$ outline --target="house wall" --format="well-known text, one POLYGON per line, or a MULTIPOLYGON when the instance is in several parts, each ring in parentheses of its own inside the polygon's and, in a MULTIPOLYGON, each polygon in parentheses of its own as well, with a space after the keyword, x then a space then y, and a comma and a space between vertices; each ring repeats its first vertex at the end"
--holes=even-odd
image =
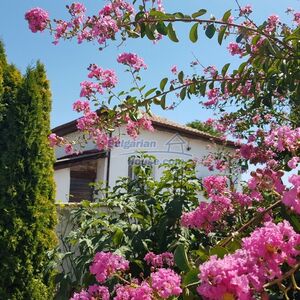
MULTIPOLYGON (((109 185, 113 186, 118 178, 124 176, 128 176, 128 160, 131 156, 136 154, 140 151, 143 151, 150 155, 154 155, 157 159, 154 172, 155 179, 159 179, 162 173, 163 169, 159 168, 159 164, 176 159, 180 159, 184 160, 195 159, 199 160, 216 149, 208 149, 212 144, 210 141, 193 138, 171 132, 160 130, 155 130, 154 132, 142 131, 136 140, 134 140, 125 134, 125 128, 123 127, 120 132, 121 133, 120 140, 121 138, 120 146, 112 149, 111 153, 109 181, 109 185)), ((198 164, 196 169, 198 178, 214 174, 206 168, 198 164)), ((226 148, 230 151, 234 151, 232 148, 226 148)), ((215 146, 217 147, 221 148, 221 146, 215 146)))
POLYGON ((69 201, 70 185, 70 168, 64 168, 66 169, 55 170, 54 174, 54 178, 56 185, 56 201, 63 202, 67 202, 69 201))
MULTIPOLYGON (((109 186, 113 187, 119 177, 128 176, 128 159, 132 156, 137 154, 142 151, 148 154, 155 156, 157 160, 154 169, 154 175, 155 179, 159 179, 162 173, 163 169, 159 168, 159 164, 167 162, 176 159, 188 160, 193 159, 199 160, 210 153, 222 148, 222 146, 214 145, 213 149, 211 148, 213 144, 208 140, 196 138, 192 138, 176 133, 157 129, 153 132, 145 131, 141 131, 137 139, 134 140, 126 134, 125 125, 113 134, 120 137, 120 145, 112 149, 110 154, 109 173, 109 186)), ((70 199, 64 195, 69 194, 70 178, 70 169, 62 169, 55 171, 55 180, 57 184, 57 200, 66 201, 70 199)), ((97 164, 97 180, 106 181, 107 175, 108 158, 99 158, 97 164)), ((198 179, 207 176, 214 174, 205 167, 198 164, 196 170, 198 179)), ((56 157, 58 158, 65 155, 63 149, 57 147, 56 152, 56 157)), ((81 133, 77 132, 65 136, 70 139, 75 139, 79 137, 81 133)), ((84 150, 89 150, 97 148, 91 141, 86 146, 84 150)), ((235 151, 231 148, 226 148, 227 151, 235 151)), ((239 182, 240 176, 235 180, 239 182)))

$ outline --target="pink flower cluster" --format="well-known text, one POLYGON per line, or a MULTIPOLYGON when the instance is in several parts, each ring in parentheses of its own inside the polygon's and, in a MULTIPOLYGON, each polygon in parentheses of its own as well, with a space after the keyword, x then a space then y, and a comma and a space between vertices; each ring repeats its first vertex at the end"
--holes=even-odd
POLYGON ((39 31, 44 31, 46 28, 49 22, 50 22, 48 13, 44 10, 38 7, 30 10, 25 14, 25 18, 28 22, 30 30, 35 33, 39 31))
POLYGON ((208 155, 202 158, 201 160, 201 164, 206 167, 207 167, 209 171, 214 171, 215 169, 221 171, 221 172, 226 170, 229 166, 228 161, 222 158, 218 158, 216 155, 212 154, 208 154, 208 155))
POLYGON ((300 176, 295 174, 289 177, 289 182, 294 186, 289 190, 284 192, 282 202, 289 207, 294 211, 299 214, 300 214, 300 176))
MULTIPOLYGON (((149 278, 141 280, 134 278, 129 282, 124 279, 126 281, 126 285, 117 284, 114 288, 115 295, 114 300, 151 300, 157 297, 158 294, 161 299, 167 299, 174 296, 178 296, 182 293, 181 284, 181 277, 172 270, 165 268, 158 268, 156 271, 151 273, 149 278)), ((95 256, 92 264, 90 267, 90 273, 96 276, 96 280, 100 283, 102 283, 111 277, 115 273, 121 271, 123 272, 127 270, 129 266, 129 262, 120 256, 109 252, 98 252, 95 256)), ((92 300, 96 299, 109 300, 110 297, 108 288, 104 286, 92 285, 87 290, 83 290, 79 293, 74 293, 73 297, 69 300, 92 300)), ((161 254, 162 261, 158 261, 158 257, 151 253, 148 256, 149 261, 154 261, 157 266, 165 263, 169 265, 173 265, 173 255, 167 252, 161 254)))
POLYGON ((246 51, 242 48, 241 48, 239 44, 234 42, 230 42, 228 46, 229 53, 233 56, 235 55, 239 55, 241 58, 245 52, 246 51))
POLYGON ((170 269, 160 268, 155 272, 150 274, 152 288, 156 291, 161 298, 166 299, 172 296, 179 296, 182 292, 182 290, 180 286, 181 284, 181 277, 172 270, 170 269))
POLYGON ((295 248, 300 245, 300 235, 296 233, 287 221, 277 224, 270 222, 265 223, 263 227, 256 229, 249 238, 244 238, 242 242, 242 249, 238 250, 234 253, 226 256, 222 259, 218 259, 216 256, 212 256, 209 261, 199 266, 200 271, 199 278, 201 283, 197 290, 199 294, 207 299, 215 300, 224 299, 229 299, 252 300, 255 293, 262 293, 264 284, 269 281, 282 276, 281 266, 286 263, 293 267, 296 257, 300 251, 295 248))
POLYGON ((290 152, 295 152, 298 148, 299 150, 300 142, 299 144, 300 138, 300 128, 292 129, 290 127, 286 126, 281 126, 283 127, 278 127, 271 130, 267 136, 266 135, 265 142, 266 146, 274 148, 277 151, 282 152, 286 150, 290 152))
POLYGON ((54 133, 51 133, 48 137, 49 142, 51 147, 57 146, 64 142, 64 139, 63 138, 58 136, 54 133))
POLYGON ((181 220, 182 225, 186 227, 202 229, 209 233, 214 227, 214 223, 220 221, 224 215, 233 212, 232 202, 230 198, 229 190, 227 188, 227 181, 226 177, 222 176, 210 176, 203 179, 203 185, 207 192, 209 197, 211 198, 211 202, 200 202, 198 207, 193 211, 183 214, 181 220))
POLYGON ((214 223, 220 221, 224 215, 232 210, 231 200, 229 198, 222 196, 214 197, 212 202, 200 202, 199 206, 193 211, 186 213, 182 214, 181 222, 182 226, 190 228, 201 229, 205 230, 207 233, 213 230, 214 226, 214 223))
POLYGON ((77 99, 77 101, 73 103, 73 110, 77 111, 78 112, 84 112, 85 114, 90 112, 90 105, 89 101, 83 101, 79 99, 78 101, 77 99))
POLYGON ((222 194, 227 191, 227 183, 228 179, 224 176, 219 176, 213 175, 211 176, 205 177, 202 181, 203 186, 207 192, 209 196, 215 195, 222 194))
POLYGON ((69 6, 67 6, 71 18, 69 21, 59 20, 53 20, 56 24, 55 33, 55 39, 54 43, 57 44, 60 38, 70 36, 77 36, 78 43, 82 43, 84 40, 89 41, 96 40, 99 44, 103 44, 109 39, 114 39, 117 32, 119 31, 118 22, 126 17, 126 18, 134 13, 134 9, 132 5, 122 0, 115 0, 102 8, 97 15, 89 17, 85 16, 86 9, 82 3, 73 3, 69 6))
POLYGON ((143 282, 140 284, 134 282, 130 285, 122 286, 121 284, 116 290, 116 295, 113 300, 151 300, 153 299, 152 294, 153 290, 152 289, 147 282, 143 282))
POLYGON ((101 86, 104 88, 112 88, 116 86, 118 79, 117 81, 117 77, 114 71, 109 69, 105 70, 95 64, 91 64, 88 69, 90 72, 88 75, 89 78, 94 78, 99 81, 101 82, 101 86))
POLYGON ((251 177, 248 182, 248 186, 250 190, 254 190, 260 192, 268 190, 274 190, 279 193, 281 193, 284 191, 285 187, 283 184, 281 179, 284 174, 282 171, 273 171, 273 170, 269 168, 259 169, 259 168, 254 171, 250 173, 251 177))
POLYGON ((295 12, 294 15, 294 20, 293 20, 299 27, 300 23, 300 12, 295 12))
POLYGON ((141 68, 147 69, 147 67, 142 58, 138 57, 136 54, 132 53, 123 53, 118 56, 117 61, 119 63, 130 66, 132 68, 137 71, 140 71, 141 68))
POLYGON ((96 279, 99 283, 106 281, 108 277, 109 277, 118 271, 126 271, 129 267, 129 262, 119 255, 108 252, 98 252, 95 256, 92 264, 90 267, 90 273, 94 275, 95 275, 96 279))
POLYGON ((215 88, 208 90, 206 94, 207 94, 208 100, 204 102, 203 101, 203 105, 208 106, 212 106, 217 104, 220 96, 220 89, 218 88, 215 88))
POLYGON ((154 131, 151 120, 148 118, 146 114, 144 114, 139 120, 135 121, 131 120, 131 119, 128 115, 125 119, 126 123, 127 123, 126 128, 127 134, 133 138, 137 138, 139 131, 141 128, 152 132, 154 131))
POLYGON ((144 258, 144 259, 147 263, 147 264, 152 266, 156 268, 161 268, 165 265, 169 266, 170 267, 174 265, 174 257, 172 253, 170 252, 165 252, 158 255, 157 255, 152 252, 148 252, 144 258))
POLYGON ((205 70, 203 70, 205 74, 209 74, 211 77, 215 77, 218 73, 217 68, 214 66, 209 66, 205 68, 203 69, 205 70))
POLYGON ((253 11, 252 6, 248 4, 248 5, 245 6, 240 8, 240 16, 244 15, 248 15, 252 13, 253 11))
POLYGON ((93 79, 93 78, 97 80, 97 82, 84 81, 80 83, 81 87, 80 97, 85 97, 89 99, 90 97, 94 96, 98 93, 103 95, 103 89, 110 89, 116 86, 117 82, 117 77, 114 71, 109 69, 105 70, 98 66, 94 64, 91 64, 88 69, 90 71, 88 75, 89 78, 93 79))
POLYGON ((82 291, 78 293, 74 293, 73 297, 69 299, 72 300, 91 300, 98 299, 105 300, 109 300, 110 296, 108 288, 104 286, 93 285, 89 287, 87 291, 86 290, 82 290, 82 291))

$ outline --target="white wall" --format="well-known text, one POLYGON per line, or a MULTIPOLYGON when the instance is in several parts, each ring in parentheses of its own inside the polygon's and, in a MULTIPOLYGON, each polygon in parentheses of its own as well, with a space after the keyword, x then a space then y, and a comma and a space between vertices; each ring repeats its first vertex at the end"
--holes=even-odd
MULTIPOLYGON (((185 136, 171 132, 159 130, 155 130, 154 132, 142 131, 136 140, 133 139, 126 134, 125 126, 122 126, 120 130, 116 131, 113 135, 120 136, 120 147, 114 147, 111 151, 109 175, 109 185, 113 187, 116 181, 119 177, 128 176, 128 158, 136 154, 140 151, 144 151, 148 154, 155 156, 157 159, 155 167, 155 179, 159 179, 162 173, 162 169, 158 168, 159 164, 175 159, 180 159, 184 160, 195 159, 200 160, 210 153, 222 148, 222 146, 214 146, 215 148, 210 148, 213 144, 208 140, 196 138, 189 138, 185 136)), ((69 201, 65 194, 69 194, 70 180, 70 169, 55 170, 55 180, 57 183, 57 195, 56 199, 62 201, 69 201)), ((97 180, 106 180, 106 175, 108 162, 108 158, 100 158, 97 164, 97 180)), ((198 179, 199 178, 215 174, 202 165, 198 164, 196 170, 198 179)), ((63 148, 56 148, 56 157, 58 158, 65 155, 63 148)), ((96 149, 95 143, 89 142, 84 150, 96 149)), ((77 132, 69 135, 66 137, 73 139, 80 136, 82 133, 77 132)), ((227 151, 236 151, 231 148, 226 148, 227 151)))
MULTIPOLYGON (((109 182, 110 186, 113 186, 118 178, 124 176, 128 176, 128 158, 133 155, 138 153, 138 151, 144 151, 148 154, 153 155, 157 158, 157 164, 155 168, 155 179, 159 179, 162 173, 162 169, 157 167, 159 164, 174 159, 180 159, 184 160, 195 159, 199 160, 210 153, 217 150, 208 148, 213 144, 210 141, 193 138, 188 138, 183 135, 173 133, 168 131, 156 130, 154 132, 142 131, 136 140, 134 140, 125 134, 124 126, 121 130, 121 137, 120 135, 121 142, 119 147, 115 147, 111 151, 109 182), (176 142, 180 142, 180 144, 176 144, 176 142)), ((208 169, 198 164, 196 169, 198 178, 213 175, 213 172, 208 171, 208 169)), ((235 149, 226 148, 231 151, 235 149)))
POLYGON ((54 178, 56 185, 56 201, 63 202, 65 202, 64 203, 69 201, 70 185, 70 168, 64 168, 66 169, 55 170, 54 174, 54 178))

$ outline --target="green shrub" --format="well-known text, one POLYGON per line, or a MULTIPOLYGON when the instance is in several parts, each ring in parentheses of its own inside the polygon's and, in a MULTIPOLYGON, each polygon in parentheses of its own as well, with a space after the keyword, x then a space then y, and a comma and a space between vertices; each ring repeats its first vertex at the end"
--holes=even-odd
POLYGON ((110 191, 98 183, 95 187, 96 204, 84 201, 77 207, 64 206, 58 210, 61 217, 60 230, 60 237, 62 244, 59 250, 60 264, 62 272, 57 278, 60 288, 56 299, 68 299, 71 291, 92 283, 94 279, 89 273, 88 268, 92 259, 97 251, 113 251, 125 256, 131 263, 131 275, 139 275, 142 271, 145 275, 149 273, 149 269, 142 258, 150 251, 157 253, 168 251, 174 251, 179 244, 184 244, 193 249, 199 249, 200 243, 205 243, 207 239, 203 234, 192 230, 188 230, 180 226, 180 219, 183 212, 197 207, 201 187, 200 180, 196 177, 194 161, 187 161, 175 160, 174 163, 161 165, 164 169, 162 176, 158 182, 150 175, 148 166, 138 166, 134 168, 135 180, 130 180, 126 177, 120 179, 110 191))
POLYGON ((56 222, 56 214, 54 202, 53 161, 53 152, 50 148, 47 137, 50 131, 50 124, 51 96, 48 82, 43 65, 37 63, 36 67, 27 70, 26 74, 22 77, 19 71, 14 66, 6 64, 5 54, 1 43, 0 75, 1 79, 0 110, 1 114, 0 123, 0 216, 0 299, 51 299, 53 291, 53 269, 50 264, 48 253, 56 244, 54 229, 56 222))

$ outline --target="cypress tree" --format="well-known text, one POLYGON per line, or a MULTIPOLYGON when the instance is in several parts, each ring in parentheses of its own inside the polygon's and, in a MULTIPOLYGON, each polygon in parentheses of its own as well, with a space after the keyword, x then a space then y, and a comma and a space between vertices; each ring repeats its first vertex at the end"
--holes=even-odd
MULTIPOLYGON (((0 94, 0 104, 5 108, 0 111, 1 116, 0 121, 0 258, 0 299, 20 300, 24 299, 37 300, 52 299, 53 286, 52 282, 53 273, 48 256, 48 251, 52 250, 56 244, 54 229, 56 222, 56 212, 54 203, 53 152, 49 145, 47 137, 50 132, 51 95, 49 85, 43 65, 38 62, 35 68, 29 68, 23 78, 13 65, 8 65, 3 56, 0 64, 2 79, 0 94)), ((5 56, 2 44, 2 51, 0 55, 5 56)))

